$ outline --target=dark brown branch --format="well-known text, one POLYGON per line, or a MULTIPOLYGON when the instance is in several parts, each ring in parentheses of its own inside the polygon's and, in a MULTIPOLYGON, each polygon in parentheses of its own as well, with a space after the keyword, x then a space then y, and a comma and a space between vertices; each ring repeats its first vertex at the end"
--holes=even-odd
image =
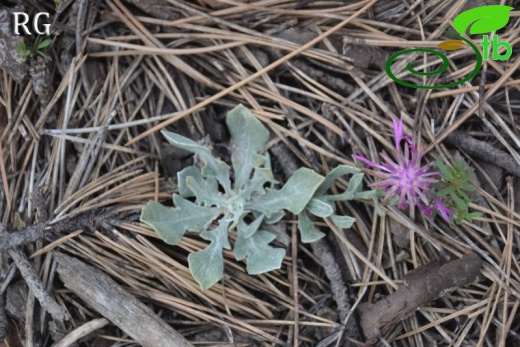
MULTIPOLYGON (((320 261, 320 263, 324 269, 327 277, 329 279, 334 300, 336 301, 341 322, 345 322, 352 308, 346 285, 345 285, 340 268, 333 255, 333 253, 326 241, 322 240, 310 244, 311 245, 313 252, 320 261)), ((346 324, 345 328, 346 336, 351 338, 360 339, 361 335, 357 323, 351 321, 346 324)), ((347 341, 345 345, 351 345, 347 341)))
POLYGON ((480 257, 474 253, 469 253, 461 258, 444 264, 434 262, 427 264, 412 271, 405 276, 404 285, 392 294, 376 303, 370 305, 364 309, 360 309, 361 315, 361 325, 367 339, 367 346, 374 345, 378 341, 377 334, 383 335, 389 331, 398 323, 422 306, 448 293, 473 282, 479 274, 483 263, 480 257))
POLYGON ((483 160, 487 162, 492 163, 504 169, 515 176, 520 177, 520 166, 511 155, 496 148, 490 144, 476 139, 462 132, 455 132, 450 135, 444 140, 447 144, 461 149, 469 155, 483 160))

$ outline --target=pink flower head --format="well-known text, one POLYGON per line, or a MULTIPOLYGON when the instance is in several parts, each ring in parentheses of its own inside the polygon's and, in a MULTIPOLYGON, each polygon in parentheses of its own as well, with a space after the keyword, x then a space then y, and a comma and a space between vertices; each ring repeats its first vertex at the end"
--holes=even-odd
POLYGON ((374 176, 382 179, 370 185, 372 187, 380 188, 387 193, 383 201, 388 201, 394 196, 398 197, 398 204, 399 208, 404 209, 410 206, 416 206, 429 217, 436 208, 444 219, 450 222, 449 215, 454 212, 445 207, 440 200, 432 197, 430 193, 430 185, 439 181, 434 176, 440 175, 440 172, 428 172, 430 164, 421 166, 422 152, 416 149, 411 137, 404 134, 403 119, 398 120, 392 119, 395 138, 395 146, 397 163, 384 154, 381 154, 382 164, 377 164, 362 156, 354 155, 353 158, 358 160, 375 169, 374 176), (404 147, 402 145, 404 139, 404 147))

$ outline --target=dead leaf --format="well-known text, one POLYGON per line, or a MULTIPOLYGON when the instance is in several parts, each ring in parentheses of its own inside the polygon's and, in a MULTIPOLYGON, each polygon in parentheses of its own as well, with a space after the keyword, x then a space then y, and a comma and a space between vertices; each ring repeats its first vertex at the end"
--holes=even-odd
POLYGON ((443 42, 442 42, 437 45, 437 48, 439 48, 450 51, 455 50, 461 49, 465 44, 463 41, 459 40, 448 40, 443 42))

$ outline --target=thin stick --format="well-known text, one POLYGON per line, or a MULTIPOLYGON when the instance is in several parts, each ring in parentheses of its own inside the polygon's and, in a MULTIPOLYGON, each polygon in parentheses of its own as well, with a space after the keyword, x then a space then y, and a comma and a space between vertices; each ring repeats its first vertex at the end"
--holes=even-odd
POLYGON ((72 345, 80 339, 86 336, 99 329, 100 329, 109 324, 108 320, 104 318, 98 318, 100 319, 95 319, 84 324, 75 329, 69 333, 63 338, 58 342, 51 347, 67 347, 72 345))
POLYGON ((68 320, 68 315, 66 310, 56 302, 54 298, 47 293, 37 273, 25 254, 20 249, 10 249, 8 252, 18 268, 22 276, 29 287, 32 293, 40 303, 41 306, 56 320, 68 320))

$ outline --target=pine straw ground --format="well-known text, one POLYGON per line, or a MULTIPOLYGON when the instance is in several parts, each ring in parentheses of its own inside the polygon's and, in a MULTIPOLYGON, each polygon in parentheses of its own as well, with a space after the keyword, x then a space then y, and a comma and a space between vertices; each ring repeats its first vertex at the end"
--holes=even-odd
MULTIPOLYGON (((366 1, 225 0, 211 1, 154 0, 145 6, 134 0, 64 1, 57 15, 51 5, 29 4, 30 11, 49 10, 54 14, 54 43, 47 51, 53 62, 31 59, 36 72, 23 81, 14 81, 7 70, 2 71, 0 94, 3 133, 1 138, 2 222, 10 231, 35 224, 49 214, 49 222, 68 221, 67 232, 24 247, 44 284, 71 317, 52 331, 49 315, 40 315, 39 302, 29 295, 27 306, 18 307, 18 319, 8 309, 11 329, 5 345, 48 346, 58 336, 101 316, 61 284, 51 250, 58 249, 104 271, 195 345, 206 346, 316 346, 339 345, 336 339, 323 340, 342 327, 338 305, 331 293, 331 284, 311 247, 298 242, 294 216, 280 222, 278 245, 289 249, 281 270, 258 276, 246 275, 245 266, 226 251, 225 280, 202 293, 187 269, 187 253, 204 247, 203 240, 188 235, 175 248, 162 243, 150 228, 138 222, 139 210, 150 198, 167 202, 175 191, 175 173, 192 158, 168 146, 158 131, 165 128, 208 143, 227 161, 228 135, 222 121, 226 111, 240 103, 247 105, 272 133, 270 144, 277 178, 283 181, 289 164, 314 168, 324 175, 338 163, 351 164, 353 152, 377 160, 379 151, 392 152, 391 115, 403 115, 407 131, 412 132, 426 152, 426 160, 464 158, 477 174, 473 209, 484 213, 483 217, 454 229, 436 218, 437 230, 417 213, 385 208, 386 214, 378 217, 370 201, 344 204, 341 211, 359 219, 351 230, 334 230, 319 221, 351 292, 349 307, 360 297, 362 302, 376 302, 402 286, 405 273, 448 255, 454 260, 473 250, 484 262, 478 280, 419 308, 395 326, 379 344, 402 346, 520 346, 520 263, 520 191, 519 52, 520 12, 514 11, 500 37, 515 46, 513 56, 506 62, 489 60, 479 75, 463 85, 438 91, 406 88, 394 83, 384 71, 384 62, 390 53, 410 47, 434 47, 446 38, 453 17, 465 9, 484 4, 480 1, 366 1), (87 211, 92 219, 103 218, 107 209, 117 209, 110 228, 82 223, 77 217, 87 211)), ((135 345, 129 337, 110 322, 83 340, 80 346, 135 345)), ((449 79, 466 75, 475 65, 471 49, 450 52, 449 79)), ((2 279, 10 281, 8 290, 21 280, 4 251, 2 279)), ((415 54, 414 65, 436 66, 437 58, 415 54)), ((354 325, 358 315, 351 315, 346 325, 354 325)), ((346 180, 335 188, 345 189, 346 180)), ((366 184, 373 180, 367 171, 366 184)))

